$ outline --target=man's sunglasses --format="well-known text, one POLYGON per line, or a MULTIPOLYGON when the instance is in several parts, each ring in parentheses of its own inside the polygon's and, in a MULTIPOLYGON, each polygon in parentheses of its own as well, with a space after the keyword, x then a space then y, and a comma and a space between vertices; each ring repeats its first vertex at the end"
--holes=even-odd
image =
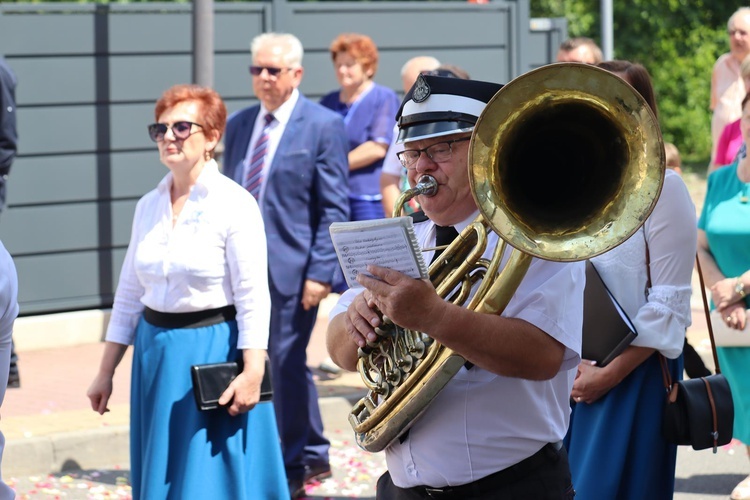
POLYGON ((290 70, 293 68, 279 68, 275 67, 259 66, 251 65, 249 68, 250 74, 254 76, 260 76, 265 69, 271 77, 276 77, 280 75, 284 71, 290 70))
POLYGON ((154 123, 148 126, 148 132, 152 141, 157 142, 163 141, 166 133, 170 127, 176 140, 186 140, 191 134, 192 128, 193 126, 202 127, 202 125, 187 121, 179 121, 174 123, 170 126, 163 123, 154 123))

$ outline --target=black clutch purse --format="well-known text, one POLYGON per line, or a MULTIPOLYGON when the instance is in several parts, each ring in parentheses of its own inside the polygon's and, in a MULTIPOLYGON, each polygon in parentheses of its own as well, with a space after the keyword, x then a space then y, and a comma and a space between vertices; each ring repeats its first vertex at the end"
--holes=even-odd
MULTIPOLYGON (((234 378, 239 374, 242 369, 241 362, 224 362, 212 364, 192 365, 191 371, 193 391, 197 406, 200 411, 211 410, 219 408, 218 400, 234 378)), ((265 360, 265 371, 260 390, 260 402, 270 401, 273 395, 269 360, 265 360)))

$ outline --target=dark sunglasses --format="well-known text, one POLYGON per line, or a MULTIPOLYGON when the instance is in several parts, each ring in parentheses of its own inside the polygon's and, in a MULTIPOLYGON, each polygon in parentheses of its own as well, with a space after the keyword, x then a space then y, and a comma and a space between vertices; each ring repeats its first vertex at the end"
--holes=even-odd
POLYGON ((252 76, 260 76, 265 69, 271 77, 275 77, 279 76, 283 71, 291 70, 293 68, 280 68, 274 67, 258 66, 252 65, 248 68, 252 76))
POLYGON ((202 125, 187 121, 179 121, 174 123, 170 126, 163 123, 154 123, 148 126, 148 132, 152 141, 157 142, 163 141, 166 133, 170 127, 174 136, 178 140, 185 140, 192 134, 191 131, 193 126, 202 127, 202 125))

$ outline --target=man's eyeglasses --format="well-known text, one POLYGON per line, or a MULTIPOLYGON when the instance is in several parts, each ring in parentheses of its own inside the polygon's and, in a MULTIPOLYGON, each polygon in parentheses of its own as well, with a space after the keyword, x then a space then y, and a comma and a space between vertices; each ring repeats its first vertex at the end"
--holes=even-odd
POLYGON ((748 32, 744 30, 738 29, 732 29, 727 31, 730 37, 734 37, 732 36, 738 35, 743 38, 748 35, 748 32))
POLYGON ((167 131, 170 127, 176 140, 185 140, 192 135, 192 126, 202 127, 202 125, 187 121, 179 121, 174 123, 170 126, 163 123, 155 123, 148 126, 148 132, 152 141, 157 142, 163 141, 167 131))
POLYGON ((449 141, 437 143, 423 149, 410 149, 397 153, 397 157, 403 166, 408 169, 415 168, 420 156, 423 152, 433 161, 437 163, 449 161, 452 156, 452 144, 457 142, 468 141, 471 137, 465 137, 449 141))
POLYGON ((277 77, 284 71, 290 70, 293 68, 279 68, 275 67, 259 66, 251 65, 249 68, 250 74, 254 76, 259 76, 262 74, 263 70, 267 71, 269 76, 273 77, 277 77))

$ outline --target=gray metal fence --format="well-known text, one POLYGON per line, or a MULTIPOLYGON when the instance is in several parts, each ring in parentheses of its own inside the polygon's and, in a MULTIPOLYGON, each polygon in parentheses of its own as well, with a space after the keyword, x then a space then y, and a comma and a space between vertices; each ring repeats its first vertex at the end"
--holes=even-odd
MULTIPOLYGON (((133 211, 138 198, 156 185, 165 172, 144 127, 153 120, 153 103, 165 88, 191 80, 191 6, 187 4, 0 4, 0 50, 18 76, 19 155, 13 166, 8 186, 8 208, 0 217, 0 237, 14 257, 19 274, 21 311, 23 315, 110 306, 128 239, 133 211)), ((541 30, 529 30, 528 1, 498 1, 480 5, 457 2, 271 2, 215 4, 215 85, 231 112, 253 103, 249 72, 249 40, 266 30, 296 33, 305 47, 305 74, 301 90, 313 100, 337 87, 328 51, 329 44, 341 31, 370 34, 380 49, 381 59, 376 81, 400 90, 400 66, 414 55, 429 54, 464 68, 476 79, 504 82, 534 67, 550 62, 548 47, 558 45, 566 33, 557 25, 541 30)))

